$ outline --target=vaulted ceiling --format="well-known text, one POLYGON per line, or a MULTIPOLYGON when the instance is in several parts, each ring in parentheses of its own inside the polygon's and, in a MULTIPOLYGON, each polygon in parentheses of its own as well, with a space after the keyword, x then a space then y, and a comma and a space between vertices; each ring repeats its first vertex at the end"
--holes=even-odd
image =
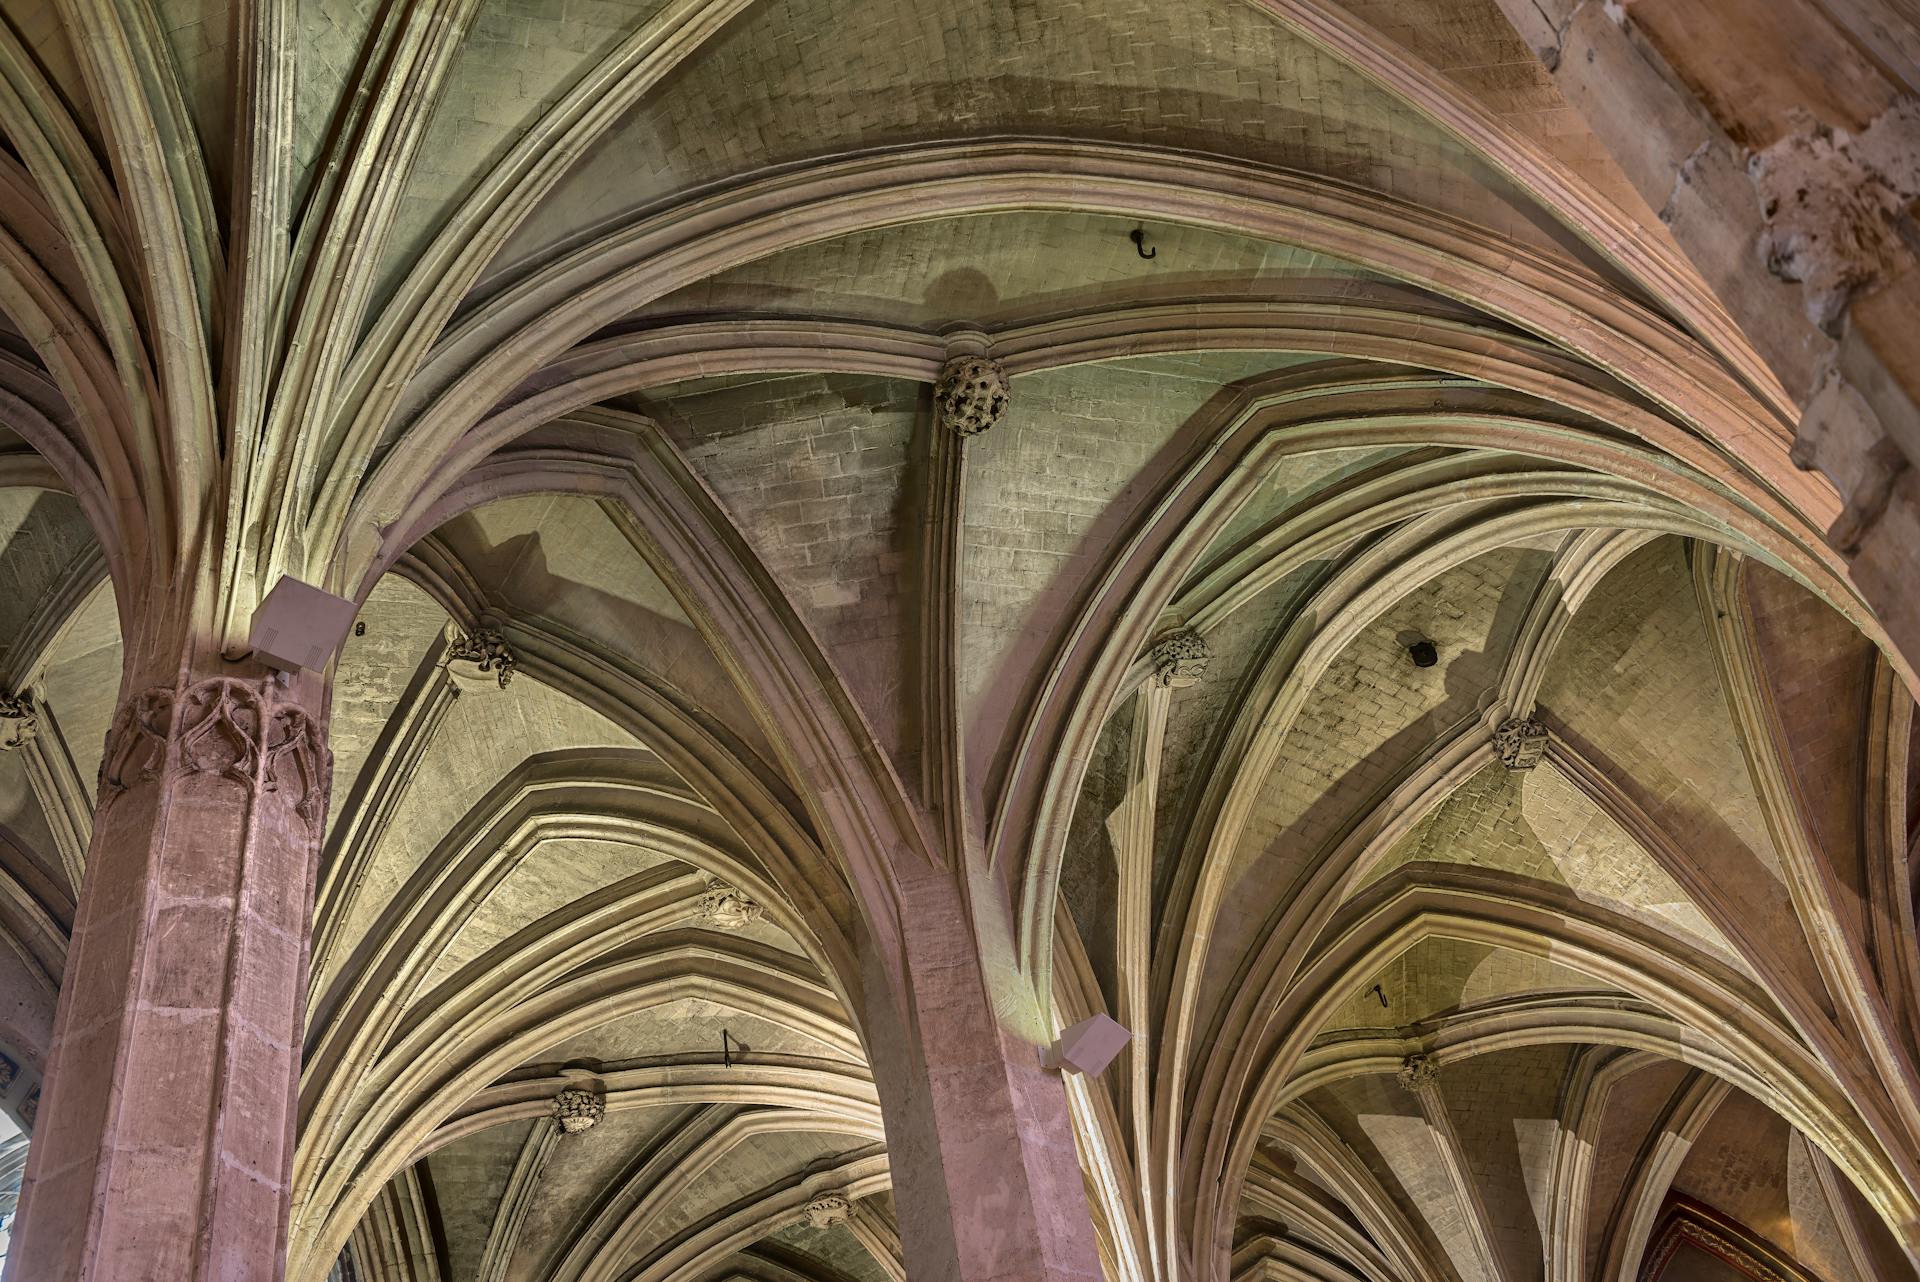
MULTIPOLYGON (((243 543, 241 555, 365 597, 333 682, 334 797, 317 894, 290 1276, 302 1282, 896 1282, 904 1276, 852 958, 885 912, 796 747, 791 710, 812 698, 913 805, 963 824, 1013 920, 1013 963, 1057 1027, 1104 1010, 1136 1035, 1103 1078, 1067 1082, 1105 1263, 1117 1282, 1227 1275, 1341 1282, 1630 1282, 1681 1204, 1819 1282, 1908 1278, 1920 1220, 1920 966, 1908 869, 1920 816, 1911 683, 1819 536, 1838 503, 1788 461, 1785 398, 1492 0, 979 0, 939 6, 883 0, 291 0, 273 5, 285 49, 286 373, 310 394, 262 416, 309 506, 301 534, 243 543), (1006 416, 955 453, 930 387, 959 350, 990 352, 1011 380, 1006 416), (603 1097, 605 1117, 573 1134, 552 1120, 569 1085, 603 1097)), ((111 80, 75 6, 4 0, 7 323, 0 465, 0 693, 29 695, 32 732, 0 755, 0 1049, 17 1068, 0 1101, 30 1126, 121 665, 113 571, 137 540, 113 488, 76 485, 43 420, 109 473, 56 341, 62 325, 119 333, 101 270, 129 256, 130 228, 99 213, 130 180, 111 80)), ((134 51, 163 72, 162 150, 205 169, 179 207, 221 224, 259 158, 234 143, 235 78, 258 70, 234 6, 129 0, 134 51)), ((188 278, 143 278, 201 308, 247 273, 187 252, 188 278)), ((1711 1267, 1673 1236, 1668 1277, 1711 1267)))

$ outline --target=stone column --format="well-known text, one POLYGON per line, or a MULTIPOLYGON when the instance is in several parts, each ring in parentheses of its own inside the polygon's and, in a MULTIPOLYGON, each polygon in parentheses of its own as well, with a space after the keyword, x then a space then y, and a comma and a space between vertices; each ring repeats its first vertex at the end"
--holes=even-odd
POLYGON ((318 675, 279 676, 252 662, 232 663, 186 646, 186 660, 129 661, 100 773, 95 823, 7 1278, 22 1282, 269 1281, 283 1275, 313 879, 332 766, 325 733, 327 682, 318 675))
POLYGON ((960 895, 946 872, 930 870, 901 886, 910 1010, 904 1018, 883 975, 866 976, 866 1020, 871 1064, 882 1103, 903 1255, 910 1282, 1101 1282, 1103 1277, 1063 1084, 1057 1074, 1042 1069, 1038 1045, 1010 1030, 998 1013, 960 895))

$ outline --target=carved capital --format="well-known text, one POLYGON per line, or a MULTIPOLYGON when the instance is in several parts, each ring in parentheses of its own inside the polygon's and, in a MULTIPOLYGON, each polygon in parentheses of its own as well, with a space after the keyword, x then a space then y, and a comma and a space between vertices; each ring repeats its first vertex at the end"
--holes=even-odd
POLYGON ((811 1199, 801 1210, 800 1221, 815 1229, 825 1229, 848 1220, 851 1210, 851 1203, 847 1197, 839 1193, 824 1193, 811 1199))
POLYGON ((578 1134, 589 1130, 601 1121, 605 1113, 604 1098, 593 1090, 584 1087, 570 1086, 562 1089, 555 1097, 551 1107, 552 1116, 562 1132, 569 1134, 578 1134))
POLYGON ((22 746, 34 738, 38 728, 37 710, 30 693, 24 691, 13 695, 0 694, 0 752, 11 750, 22 746))
POLYGON ((1414 1054, 1406 1057, 1397 1073, 1397 1078, 1401 1086, 1407 1090, 1415 1092, 1426 1089, 1437 1088, 1440 1064, 1433 1056, 1426 1054, 1414 1054))
POLYGON ((764 913, 763 907, 738 888, 717 879, 709 878, 699 902, 699 918, 705 924, 722 930, 737 931, 745 928, 761 918, 764 913))
POLYGON ((1531 770, 1543 760, 1548 742, 1548 731, 1539 721, 1529 718, 1512 718, 1501 723, 1494 733, 1494 743, 1501 762, 1508 770, 1517 771, 1531 770))
POLYGON ((1211 662, 1210 646, 1199 632, 1191 629, 1182 629, 1164 637, 1152 647, 1150 654, 1154 680, 1163 687, 1186 687, 1195 684, 1203 677, 1211 662))
POLYGON ((962 436, 972 436, 996 426, 1004 417, 1010 403, 1010 383, 1000 363, 984 355, 960 355, 947 360, 936 386, 935 400, 941 422, 951 431, 962 436))
POLYGON ((447 652, 447 672, 460 689, 507 688, 517 667, 517 655, 498 629, 484 627, 459 634, 449 645, 447 652))
POLYGON ((265 793, 293 792, 296 811, 317 836, 325 819, 333 758, 318 727, 302 708, 275 702, 276 683, 214 676, 180 688, 154 687, 136 693, 122 704, 108 733, 97 789, 103 806, 141 783, 214 773, 265 793))

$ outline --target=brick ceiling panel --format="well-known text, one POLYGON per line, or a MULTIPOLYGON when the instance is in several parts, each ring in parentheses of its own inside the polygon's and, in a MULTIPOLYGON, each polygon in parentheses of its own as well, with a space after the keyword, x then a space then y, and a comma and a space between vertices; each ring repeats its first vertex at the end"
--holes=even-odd
POLYGON ((1352 264, 1297 248, 1193 227, 1157 224, 1148 229, 1145 259, 1130 239, 1136 220, 1071 213, 1019 212, 934 220, 843 236, 727 271, 659 300, 644 313, 717 312, 835 315, 935 330, 958 322, 987 327, 1118 304, 1257 296, 1316 286, 1333 292, 1346 279, 1381 280, 1352 264))
POLYGON ((1503 999, 1545 992, 1591 993, 1608 991, 1608 985, 1587 974, 1549 959, 1476 943, 1437 937, 1421 941, 1371 975, 1355 977, 1350 996, 1328 1017, 1322 1034, 1356 1030, 1401 1029, 1466 1009, 1494 1004, 1503 999), (1381 1007, 1380 996, 1385 995, 1388 1005, 1381 1007))
POLYGON ((1627 181, 1609 152, 1555 87, 1549 72, 1507 19, 1496 0, 1354 0, 1345 7, 1370 28, 1425 63, 1633 215, 1652 234, 1661 234, 1657 218, 1627 181))
POLYGON ((1509 202, 1482 164, 1383 90, 1286 33, 1253 6, 1229 0, 1171 9, 1131 0, 1091 0, 1042 8, 985 0, 931 9, 896 3, 845 5, 832 0, 762 0, 681 70, 671 94, 641 102, 567 178, 502 255, 503 263, 696 183, 797 158, 931 137, 962 123, 970 134, 1046 133, 1123 139, 1240 154, 1361 184, 1419 204, 1464 216, 1533 243, 1550 244, 1528 212, 1509 202))
POLYGON ((494 1127, 439 1151, 425 1161, 436 1200, 445 1204, 446 1249, 456 1277, 478 1276, 493 1217, 491 1213, 506 1186, 528 1132, 533 1126, 546 1125, 544 1121, 494 1127))
POLYGON ((55 7, 32 0, 7 0, 0 11, 64 101, 84 124, 90 134, 97 134, 97 124, 84 77, 70 32, 62 23, 55 7))
POLYGON ((1001 428, 983 438, 969 460, 969 502, 963 529, 961 631, 964 646, 960 690, 970 721, 979 721, 1009 693, 1002 684, 1030 665, 1025 643, 1049 636, 1066 621, 1117 534, 1136 480, 1180 429, 1193 419, 1223 385, 1217 378, 1170 376, 1149 360, 1073 367, 1025 376, 1014 383, 1013 402, 1001 428))
POLYGON ((1689 811, 1726 825, 1765 870, 1777 874, 1777 863, 1724 702, 1681 546, 1668 540, 1638 553, 1601 587, 1569 628, 1542 690, 1541 704, 1574 732, 1635 773, 1661 780, 1658 791, 1683 799, 1689 811))
POLYGON ((357 942, 386 913, 403 886, 444 837, 500 780, 534 753, 586 746, 632 746, 633 737, 556 690, 528 681, 518 681, 497 696, 457 698, 446 713, 439 732, 417 768, 425 778, 442 781, 435 788, 407 788, 398 801, 395 815, 376 845, 351 910, 340 925, 341 938, 350 945, 357 942))
POLYGON ((906 646, 916 605, 903 569, 914 548, 909 443, 926 409, 922 388, 903 381, 850 376, 800 376, 703 382, 671 388, 650 403, 693 467, 726 507, 862 700, 863 710, 883 743, 898 754, 906 753, 916 728, 906 646))
POLYGON ((1438 576, 1387 607, 1338 657, 1316 684, 1286 737, 1277 768, 1261 795, 1235 857, 1208 974, 1214 992, 1222 992, 1245 949, 1255 941, 1274 900, 1296 886, 1315 858, 1436 739, 1474 716, 1497 681, 1530 586, 1546 568, 1539 553, 1506 548, 1438 576), (1443 660, 1430 668, 1417 667, 1409 655, 1409 643, 1420 636, 1434 641, 1443 660))
POLYGON ((1669 930, 1739 970, 1745 966, 1723 936, 1656 861, 1549 763, 1521 773, 1490 763, 1441 803, 1366 876, 1369 883, 1410 862, 1450 863, 1499 869, 1573 890, 1583 900, 1669 930))
POLYGON ((293 160, 297 190, 302 190, 335 123, 357 59, 380 6, 373 0, 299 0, 297 16, 302 55, 295 65, 294 134, 293 160))
POLYGON ((627 36, 663 7, 663 0, 573 0, 557 5, 538 0, 479 0, 476 14, 452 59, 403 197, 388 255, 385 284, 395 284, 453 210, 533 123, 627 36))
POLYGON ((1599 1269, 1601 1253, 1623 1196, 1668 1105, 1688 1080, 1689 1070, 1676 1062, 1661 1060, 1629 1072, 1612 1086, 1604 1102, 1605 1111, 1596 1134, 1588 1213, 1585 1258, 1588 1269, 1599 1269))
POLYGON ((1548 1230, 1546 1204, 1560 1084, 1571 1050, 1566 1046, 1544 1046, 1489 1053, 1443 1074, 1439 1085, 1468 1169, 1479 1188, 1506 1277, 1519 1282, 1534 1282, 1542 1276, 1548 1230))

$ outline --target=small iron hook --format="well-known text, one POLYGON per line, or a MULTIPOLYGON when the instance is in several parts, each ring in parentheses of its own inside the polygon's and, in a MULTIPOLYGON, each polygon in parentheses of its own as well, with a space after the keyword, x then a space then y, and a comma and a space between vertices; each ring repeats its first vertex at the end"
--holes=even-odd
POLYGON ((1150 250, 1146 248, 1144 243, 1146 234, 1143 227, 1138 227, 1130 233, 1130 238, 1134 244, 1137 252, 1142 259, 1152 259, 1157 257, 1157 248, 1150 250))

